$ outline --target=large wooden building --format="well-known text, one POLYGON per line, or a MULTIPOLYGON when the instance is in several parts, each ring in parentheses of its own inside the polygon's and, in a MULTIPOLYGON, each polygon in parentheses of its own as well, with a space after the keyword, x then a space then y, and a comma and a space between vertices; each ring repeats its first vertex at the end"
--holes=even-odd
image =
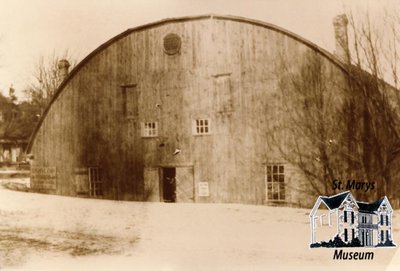
MULTIPOLYGON (((31 186, 34 191, 72 196, 84 196, 123 200, 134 200, 192 202, 244 203, 255 204, 280 203, 301 205, 304 199, 301 195, 302 178, 268 141, 268 134, 276 123, 284 122, 286 106, 282 106, 290 100, 279 91, 280 83, 285 74, 282 63, 291 70, 302 69, 302 56, 313 53, 319 57, 329 73, 345 82, 345 70, 340 58, 345 55, 339 50, 336 56, 297 35, 271 24, 238 17, 207 15, 203 16, 168 19, 127 30, 103 44, 89 55, 67 75, 41 119, 28 146, 28 152, 32 157, 31 186)), ((67 69, 68 63, 61 63, 60 68, 67 69)))

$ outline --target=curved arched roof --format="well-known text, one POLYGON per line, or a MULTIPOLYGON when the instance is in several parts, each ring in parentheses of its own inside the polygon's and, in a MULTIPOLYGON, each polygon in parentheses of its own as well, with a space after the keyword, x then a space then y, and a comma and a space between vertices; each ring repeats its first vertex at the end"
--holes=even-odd
POLYGON ((250 24, 262 27, 281 33, 294 39, 302 43, 316 51, 325 57, 342 70, 346 72, 344 64, 337 58, 333 54, 298 35, 285 29, 269 23, 237 16, 215 15, 208 15, 192 16, 176 18, 169 18, 132 28, 131 28, 112 38, 98 47, 82 60, 69 74, 63 81, 55 92, 54 96, 47 106, 40 119, 31 136, 26 152, 30 152, 34 139, 53 103, 56 101, 60 94, 68 83, 81 69, 88 62, 94 57, 112 44, 136 31, 147 29, 170 23, 200 20, 210 19, 234 21, 250 24))

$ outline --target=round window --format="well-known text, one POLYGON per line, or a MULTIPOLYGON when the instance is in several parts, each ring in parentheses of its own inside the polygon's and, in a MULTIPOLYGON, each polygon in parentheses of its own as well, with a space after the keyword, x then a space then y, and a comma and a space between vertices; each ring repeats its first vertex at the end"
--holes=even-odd
POLYGON ((178 35, 171 33, 165 36, 163 40, 164 52, 169 55, 173 55, 176 54, 180 51, 181 45, 181 39, 178 35))

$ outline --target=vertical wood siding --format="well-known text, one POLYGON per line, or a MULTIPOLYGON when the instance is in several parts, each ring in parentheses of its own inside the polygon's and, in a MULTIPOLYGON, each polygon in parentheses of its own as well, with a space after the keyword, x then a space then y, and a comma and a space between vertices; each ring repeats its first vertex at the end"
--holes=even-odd
MULTIPOLYGON (((205 20, 166 23, 158 26, 133 32, 129 35, 115 42, 95 56, 73 77, 52 106, 35 138, 32 150, 35 166, 55 166, 57 170, 57 190, 48 192, 77 196, 76 178, 74 169, 100 166, 105 198, 132 200, 142 200, 144 196, 144 168, 156 168, 162 166, 186 167, 190 169, 181 176, 193 175, 195 190, 198 182, 209 181, 210 197, 200 198, 196 192, 193 199, 197 202, 234 202, 258 204, 265 203, 264 168, 266 161, 274 160, 278 155, 267 143, 266 135, 272 123, 284 120, 279 112, 284 99, 278 95, 277 63, 281 53, 294 69, 300 67, 297 56, 310 49, 305 45, 281 33, 248 23, 210 18, 205 20), (136 84, 138 99, 138 118, 127 119, 124 113, 124 98, 122 85, 136 84), (230 110, 223 110, 216 104, 219 90, 215 75, 228 73, 229 87, 221 97, 229 95, 230 110), (177 34, 183 39, 179 55, 166 55, 163 50, 163 37, 169 33, 177 34), (192 131, 192 121, 197 118, 211 119, 211 135, 193 136, 192 131), (140 122, 158 122, 158 138, 141 138, 140 122), (174 149, 181 149, 180 155, 173 155, 174 149)), ((287 190, 287 196, 292 202, 297 201, 287 190)), ((298 182, 297 178, 292 179, 288 176, 289 182, 298 182)), ((152 179, 158 170, 153 170, 152 179)), ((225 80, 221 86, 227 87, 225 80)))

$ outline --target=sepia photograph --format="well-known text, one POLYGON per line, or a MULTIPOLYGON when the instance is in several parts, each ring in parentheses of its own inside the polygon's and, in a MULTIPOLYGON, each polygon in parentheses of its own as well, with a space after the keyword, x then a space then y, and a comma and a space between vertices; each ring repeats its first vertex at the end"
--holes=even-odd
POLYGON ((0 0, 0 270, 152 270, 156 271, 195 270, 400 270, 400 82, 400 3, 396 0, 158 0, 50 0, 14 1, 0 0))

